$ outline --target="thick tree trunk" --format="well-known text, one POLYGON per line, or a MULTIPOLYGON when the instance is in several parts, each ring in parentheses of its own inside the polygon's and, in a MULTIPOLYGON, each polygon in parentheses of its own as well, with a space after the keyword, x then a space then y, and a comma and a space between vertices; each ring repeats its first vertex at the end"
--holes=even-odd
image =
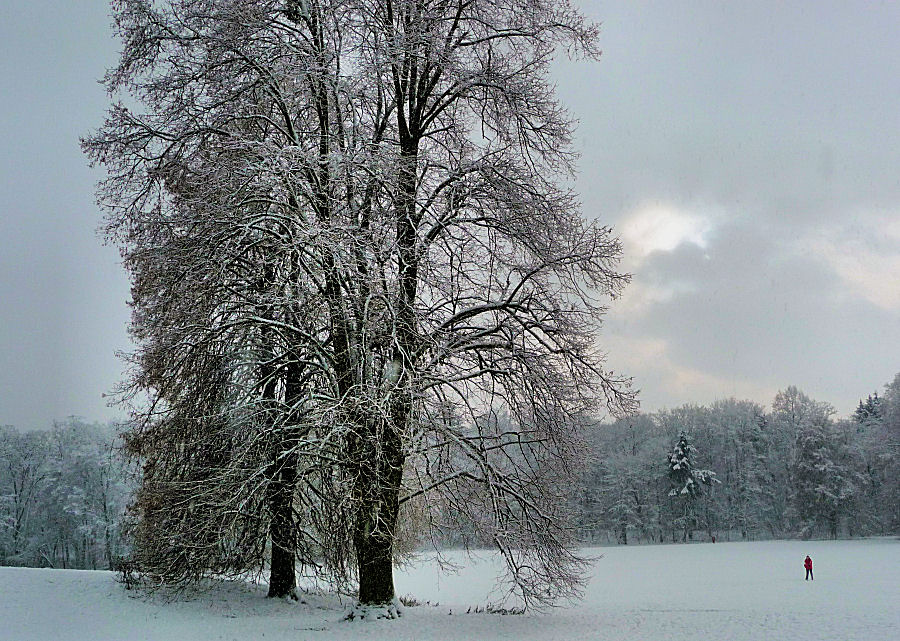
MULTIPOLYGON (((273 435, 272 464, 268 492, 271 550, 269 590, 267 596, 271 598, 297 598, 295 561, 297 550, 296 527, 293 504, 297 486, 298 466, 298 456, 296 452, 297 436, 293 427, 287 426, 280 426, 273 435)), ((297 388, 297 382, 300 378, 300 372, 296 371, 296 363, 290 363, 287 369, 286 386, 286 400, 291 403, 300 392, 297 388)), ((270 383, 271 390, 267 386, 266 393, 274 396, 274 376, 270 383)))
POLYGON ((290 476, 296 477, 296 469, 291 475, 287 469, 282 469, 277 480, 273 481, 275 487, 270 496, 271 524, 270 528, 271 542, 271 552, 270 575, 268 597, 275 598, 288 598, 296 599, 295 540, 293 510, 292 502, 294 484, 290 476))
MULTIPOLYGON (((393 546, 399 511, 399 499, 404 460, 400 438, 394 430, 387 429, 382 437, 380 457, 372 450, 357 452, 363 455, 361 462, 362 482, 357 485, 357 514, 353 539, 357 562, 359 585, 358 602, 363 605, 388 605, 396 598, 393 577, 393 546)), ((374 444, 370 440, 366 445, 374 444)))
POLYGON ((392 390, 390 418, 379 431, 367 416, 359 424, 360 432, 351 448, 357 478, 354 491, 356 507, 353 543, 357 559, 359 587, 358 601, 362 605, 388 605, 396 598, 393 577, 393 546, 399 511, 399 498, 405 459, 401 435, 405 429, 412 410, 412 401, 407 388, 413 365, 411 359, 417 345, 415 304, 418 282, 417 230, 421 216, 416 205, 418 153, 419 138, 415 130, 419 123, 410 121, 405 111, 408 95, 394 95, 398 108, 396 113, 400 144, 400 154, 397 177, 398 187, 394 202, 396 221, 399 287, 396 303, 396 343, 392 356, 394 373, 387 382, 392 390))
POLYGON ((402 108, 397 113, 401 144, 401 155, 398 170, 398 191, 396 203, 396 235, 399 252, 398 266, 400 285, 397 301, 396 346, 392 356, 396 377, 388 381, 392 388, 390 420, 380 433, 366 420, 359 427, 363 430, 355 444, 354 461, 357 467, 356 498, 357 509, 353 540, 358 566, 359 593, 358 600, 361 605, 388 605, 396 598, 393 577, 393 545, 399 510, 399 498, 405 459, 401 437, 412 409, 412 401, 406 388, 412 366, 410 359, 417 342, 414 304, 418 282, 418 259, 415 252, 419 217, 416 205, 418 139, 411 135, 402 108))
POLYGON ((359 592, 358 599, 361 604, 367 604, 378 605, 391 603, 395 597, 395 591, 393 579, 393 536, 379 535, 361 529, 354 538, 354 543, 357 557, 359 578, 359 592))
POLYGON ((297 464, 296 455, 290 451, 291 444, 289 439, 281 438, 276 454, 268 490, 268 506, 270 513, 270 530, 271 548, 270 575, 268 597, 275 598, 296 598, 296 575, 295 568, 296 544, 293 502, 297 479, 297 464))

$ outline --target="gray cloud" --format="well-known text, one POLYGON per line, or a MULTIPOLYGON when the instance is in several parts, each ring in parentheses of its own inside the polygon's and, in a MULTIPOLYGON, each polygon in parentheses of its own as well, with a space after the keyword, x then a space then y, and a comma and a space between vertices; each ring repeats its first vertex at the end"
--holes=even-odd
MULTIPOLYGON (((580 121, 576 143, 583 153, 577 183, 587 213, 628 232, 626 267, 635 272, 634 285, 613 307, 601 343, 610 349, 610 366, 634 375, 647 408, 736 395, 767 403, 776 389, 792 383, 848 412, 857 398, 893 377, 900 368, 900 177, 900 46, 896 40, 900 3, 681 3, 630 1, 582 3, 587 13, 603 22, 601 63, 561 62, 554 67, 561 99, 580 121)), ((108 99, 95 81, 117 56, 105 3, 6 2, 0 28, 0 383, 0 422, 38 428, 70 413, 103 419, 114 415, 100 395, 113 387, 123 368, 114 351, 127 348, 127 280, 112 249, 102 247, 93 232, 100 220, 91 195, 97 176, 86 168, 76 139, 100 123, 108 99)))
MULTIPOLYGON (((695 390, 696 396, 725 396, 745 390, 750 381, 760 390, 772 390, 795 384, 835 404, 842 413, 850 412, 858 397, 890 379, 900 365, 894 346, 900 345, 900 309, 887 310, 873 304, 825 264, 820 256, 798 252, 798 245, 787 238, 774 238, 750 222, 727 222, 715 230, 705 247, 685 242, 672 251, 650 253, 635 274, 636 285, 674 292, 669 299, 653 301, 640 311, 626 311, 627 321, 614 309, 607 332, 645 341, 656 339, 666 345, 665 356, 674 366, 670 378, 681 369, 703 373, 720 384, 707 380, 707 387, 695 390)), ((680 387, 666 393, 664 380, 658 380, 658 390, 642 384, 640 368, 653 368, 661 355, 651 352, 645 362, 636 361, 638 383, 649 407, 710 399, 685 396, 673 399, 673 393, 684 393, 680 387)))
POLYGON ((580 119, 584 169, 579 185, 588 210, 613 220, 648 197, 676 203, 711 201, 761 217, 807 223, 844 216, 848 207, 895 207, 900 199, 900 181, 895 169, 900 163, 900 85, 896 78, 900 55, 894 31, 900 20, 900 5, 889 3, 857 5, 818 3, 803 8, 778 2, 691 4, 660 2, 599 3, 588 4, 589 12, 603 22, 604 55, 600 64, 564 64, 560 79, 560 93, 580 119))
POLYGON ((900 285, 900 237, 885 233, 885 225, 900 218, 900 83, 897 79, 900 57, 895 30, 900 21, 900 5, 893 3, 787 5, 779 2, 737 3, 597 2, 587 8, 603 25, 604 54, 600 64, 560 63, 560 92, 580 121, 582 172, 577 183, 588 214, 617 225, 626 235, 626 267, 636 272, 632 291, 612 310, 605 334, 611 365, 632 371, 647 408, 738 394, 767 402, 772 391, 793 383, 848 412, 858 397, 888 381, 900 367, 900 285), (686 237, 679 246, 646 255, 627 238, 629 226, 654 207, 695 218, 694 231, 708 224, 701 243, 686 237))

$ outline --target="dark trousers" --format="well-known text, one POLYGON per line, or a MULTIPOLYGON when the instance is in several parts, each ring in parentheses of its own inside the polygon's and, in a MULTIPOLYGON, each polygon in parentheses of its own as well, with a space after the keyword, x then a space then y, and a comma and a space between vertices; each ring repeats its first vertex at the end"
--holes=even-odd
POLYGON ((811 568, 807 568, 806 571, 806 580, 814 579, 813 576, 813 572, 811 568))

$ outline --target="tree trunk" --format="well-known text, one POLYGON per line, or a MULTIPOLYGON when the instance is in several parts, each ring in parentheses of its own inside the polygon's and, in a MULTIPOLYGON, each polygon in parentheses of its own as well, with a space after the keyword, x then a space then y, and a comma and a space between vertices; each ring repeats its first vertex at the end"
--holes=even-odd
POLYGON ((295 554, 293 508, 292 504, 294 483, 290 477, 296 477, 296 470, 281 469, 278 479, 273 482, 275 487, 270 496, 271 524, 270 528, 271 542, 271 556, 269 590, 267 596, 271 598, 297 598, 296 587, 295 554))
POLYGON ((297 465, 296 454, 291 452, 289 439, 282 438, 273 463, 273 471, 268 490, 268 498, 271 521, 270 526, 271 551, 270 574, 268 598, 297 598, 296 589, 295 557, 296 553, 295 526, 293 510, 293 504, 297 475, 297 465))
POLYGON ((358 564, 359 582, 359 592, 358 599, 361 604, 383 605, 391 603, 395 596, 395 591, 393 579, 393 536, 379 535, 364 528, 357 531, 354 540, 358 564))
POLYGON ((292 456, 287 456, 288 461, 282 462, 270 482, 268 490, 268 506, 270 513, 270 533, 271 547, 270 570, 268 597, 297 599, 295 561, 296 552, 295 525, 293 511, 293 501, 296 482, 296 462, 292 456))
POLYGON ((392 387, 390 419, 380 435, 368 418, 360 426, 363 430, 356 443, 354 460, 359 469, 356 486, 356 518, 353 541, 357 558, 359 586, 358 603, 365 605, 388 605, 396 598, 393 580, 393 544, 399 510, 399 497, 405 458, 400 434, 404 431, 412 409, 412 401, 407 388, 412 364, 409 360, 417 345, 415 303, 418 280, 418 260, 415 249, 417 240, 416 231, 419 220, 416 203, 418 138, 411 134, 402 108, 397 110, 401 152, 398 170, 398 192, 395 203, 396 237, 399 250, 398 268, 400 284, 397 301, 396 344, 392 358, 396 371, 396 379, 387 381, 392 387))
MULTIPOLYGON (((268 597, 297 599, 295 559, 297 551, 297 544, 293 503, 297 485, 298 465, 298 456, 296 449, 298 437, 293 427, 283 426, 276 431, 274 438, 273 460, 268 491, 268 497, 271 520, 270 525, 271 551, 270 574, 268 597)), ((294 362, 287 367, 286 392, 287 401, 292 402, 299 393, 296 382, 300 379, 294 362)), ((266 393, 274 392, 274 377, 271 382, 272 390, 267 389, 266 393)))
MULTIPOLYGON (((393 544, 399 512, 399 499, 404 460, 399 436, 393 429, 386 429, 382 439, 380 456, 369 449, 360 460, 362 472, 362 483, 357 484, 357 514, 353 540, 357 561, 359 585, 358 603, 365 605, 388 605, 396 598, 393 577, 393 544)), ((373 445, 371 440, 364 445, 373 445)))
POLYGON ((284 461, 270 485, 269 507, 271 515, 270 532, 271 546, 270 576, 268 597, 297 599, 296 582, 296 560, 299 548, 294 510, 294 500, 297 489, 298 469, 298 455, 291 449, 296 441, 285 441, 284 461))
MULTIPOLYGON (((292 416, 286 416, 284 423, 278 420, 278 396, 279 372, 274 360, 276 339, 268 328, 263 328, 262 343, 268 354, 267 363, 259 368, 260 392, 267 424, 271 462, 267 471, 266 506, 270 516, 269 537, 271 546, 269 588, 267 596, 271 598, 296 598, 296 573, 295 569, 296 543, 293 506, 297 483, 298 456, 296 449, 298 437, 292 416)), ((289 353, 284 371, 284 402, 290 406, 302 392, 302 372, 295 354, 289 353)), ((260 292, 264 292, 269 285, 276 282, 276 273, 267 266, 259 282, 260 292)), ((275 318, 273 307, 265 307, 259 310, 259 315, 266 319, 275 318)))

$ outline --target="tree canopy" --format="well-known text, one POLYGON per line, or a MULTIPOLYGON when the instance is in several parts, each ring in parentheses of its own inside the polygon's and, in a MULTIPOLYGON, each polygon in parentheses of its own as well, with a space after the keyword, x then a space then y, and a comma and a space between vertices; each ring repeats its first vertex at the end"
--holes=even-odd
POLYGON ((138 344, 123 399, 137 399, 128 444, 145 468, 137 503, 137 555, 147 570, 173 582, 264 565, 270 553, 270 595, 292 595, 296 561, 340 584, 356 583, 361 604, 387 605, 395 598, 391 571, 401 507, 417 507, 427 528, 441 529, 454 515, 495 543, 505 559, 513 591, 538 604, 578 592, 580 559, 573 551, 566 497, 579 465, 579 428, 600 411, 628 412, 635 402, 627 379, 606 369, 595 339, 603 311, 628 280, 615 268, 622 249, 609 228, 584 220, 575 195, 563 185, 573 172, 570 119, 555 98, 547 67, 559 47, 594 58, 597 30, 566 2, 536 0, 169 0, 118 0, 112 4, 123 55, 105 79, 110 93, 119 96, 101 129, 83 142, 86 153, 109 172, 98 191, 108 239, 119 247, 133 281, 133 332, 138 344))

